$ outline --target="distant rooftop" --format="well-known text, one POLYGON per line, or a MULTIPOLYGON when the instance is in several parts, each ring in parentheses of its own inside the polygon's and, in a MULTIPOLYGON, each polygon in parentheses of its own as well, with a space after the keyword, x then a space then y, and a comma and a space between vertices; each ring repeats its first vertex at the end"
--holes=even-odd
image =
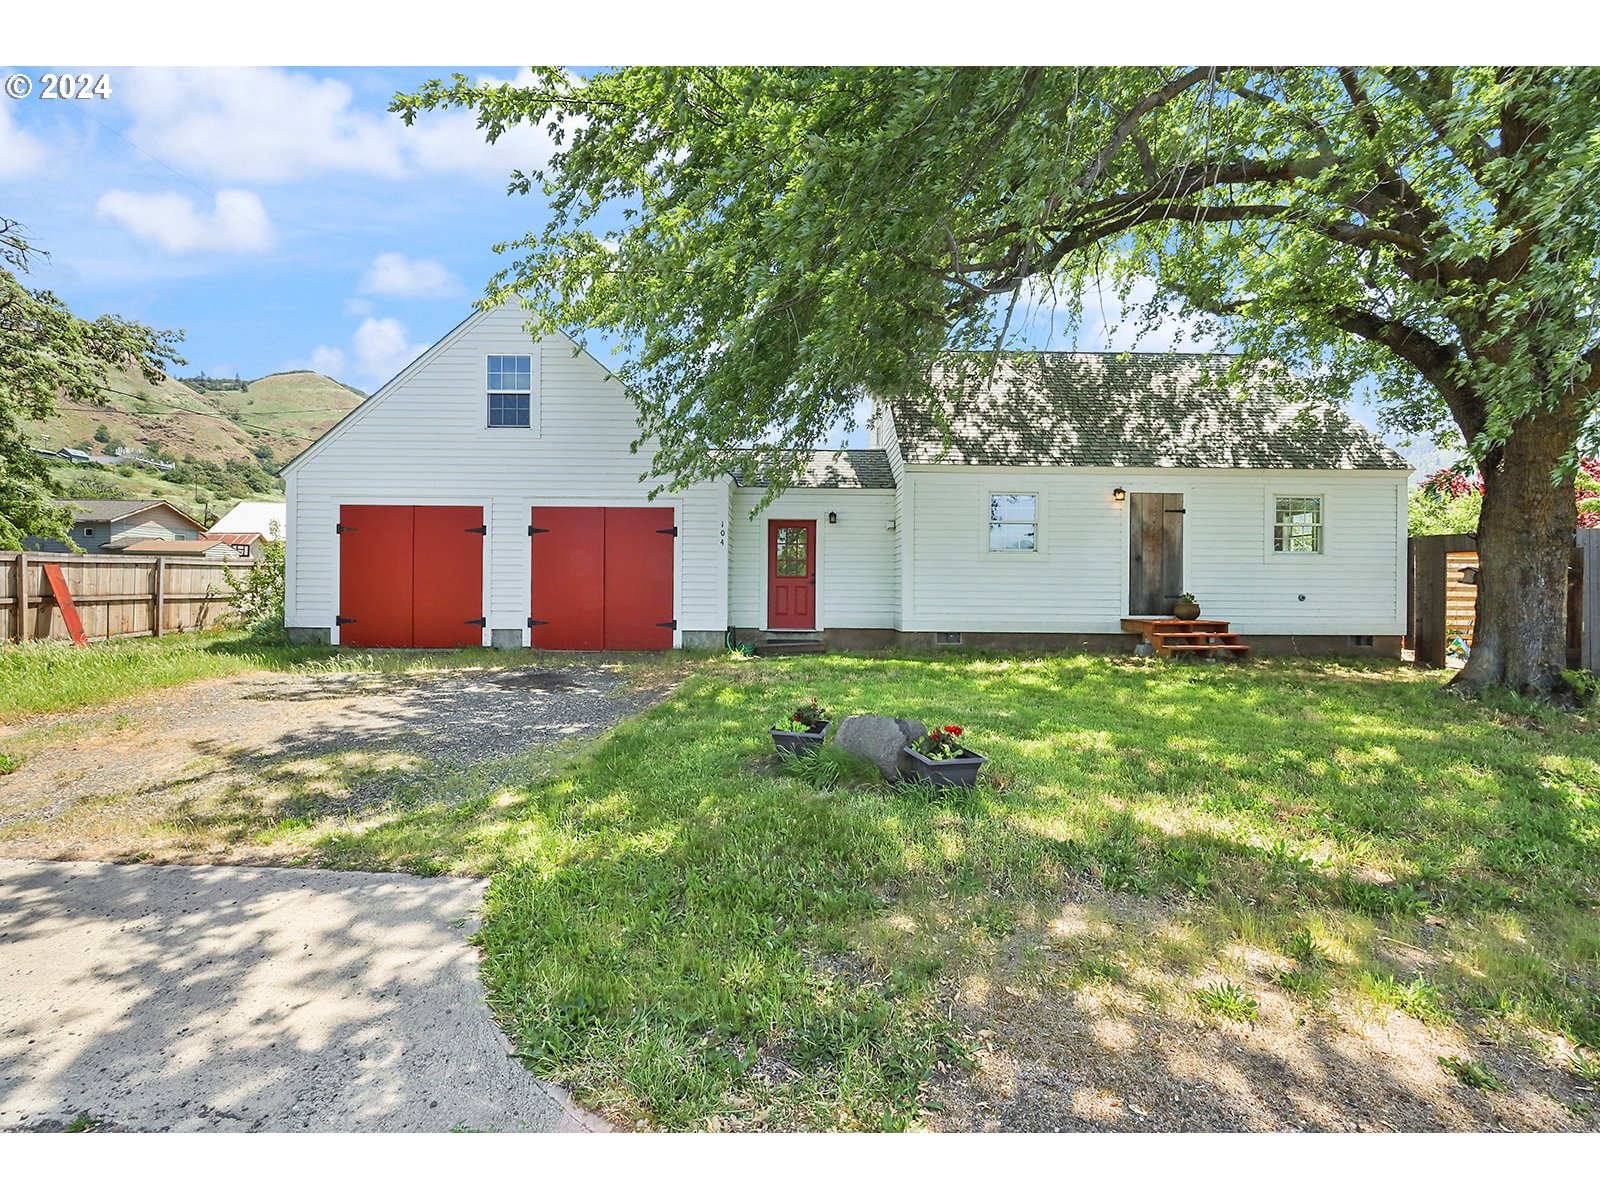
MULTIPOLYGON (((879 449, 810 450, 801 473, 789 486, 794 487, 831 488, 891 489, 895 486, 886 451, 879 449)), ((768 479, 759 473, 751 474, 735 471, 733 475, 736 486, 767 487, 768 479)))
POLYGON ((54 500, 55 504, 72 509, 75 521, 114 521, 156 507, 166 507, 199 529, 204 529, 200 522, 195 521, 167 501, 147 499, 130 500, 82 499, 67 498, 54 500))

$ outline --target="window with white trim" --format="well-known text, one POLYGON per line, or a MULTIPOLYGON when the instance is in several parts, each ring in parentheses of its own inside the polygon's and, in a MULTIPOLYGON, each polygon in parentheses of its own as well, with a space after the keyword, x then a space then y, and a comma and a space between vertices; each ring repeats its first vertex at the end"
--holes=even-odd
POLYGON ((1036 551, 1038 541, 1037 494, 992 493, 990 497, 989 528, 989 550, 994 551, 1036 551))
POLYGON ((1321 553, 1323 549, 1324 528, 1323 517, 1323 500, 1321 496, 1276 496, 1274 500, 1273 549, 1275 553, 1321 553))
POLYGON ((531 428, 531 355, 488 355, 487 360, 487 379, 488 423, 490 427, 531 428))

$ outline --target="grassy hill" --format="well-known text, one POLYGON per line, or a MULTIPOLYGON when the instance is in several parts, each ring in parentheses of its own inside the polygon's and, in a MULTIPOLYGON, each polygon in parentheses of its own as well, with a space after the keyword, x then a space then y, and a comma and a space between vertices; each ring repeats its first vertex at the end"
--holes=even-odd
POLYGON ((363 394, 330 378, 310 372, 280 373, 249 382, 245 391, 199 391, 171 377, 151 385, 134 371, 114 371, 108 376, 105 406, 63 407, 49 420, 30 423, 28 434, 39 447, 88 446, 99 452, 118 445, 134 448, 147 446, 152 440, 160 444, 159 458, 180 462, 186 454, 216 463, 243 456, 257 457, 264 446, 278 462, 287 461, 359 403, 363 394), (93 442, 95 431, 103 423, 110 438, 103 446, 93 442))
POLYGON ((170 475, 135 467, 51 465, 56 494, 67 498, 165 499, 202 520, 207 509, 218 516, 238 499, 282 499, 283 489, 276 470, 363 400, 365 394, 327 377, 308 371, 278 373, 248 382, 243 390, 214 390, 167 377, 152 385, 135 371, 116 371, 108 374, 104 406, 64 406, 48 420, 28 423, 28 437, 39 448, 83 447, 101 455, 121 446, 180 464, 170 475), (108 439, 98 442, 94 435, 103 424, 108 439))

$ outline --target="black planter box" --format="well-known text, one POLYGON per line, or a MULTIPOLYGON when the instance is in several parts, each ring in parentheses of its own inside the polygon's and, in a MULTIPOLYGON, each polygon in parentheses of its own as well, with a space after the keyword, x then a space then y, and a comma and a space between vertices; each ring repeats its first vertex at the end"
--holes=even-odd
POLYGON ((804 755, 814 753, 821 745, 833 722, 829 721, 812 727, 805 731, 781 730, 775 727, 769 729, 775 748, 779 754, 804 755))
POLYGON ((902 777, 909 780, 930 782, 939 787, 970 788, 975 785, 980 769, 988 762, 986 757, 964 749, 959 756, 949 759, 931 759, 908 746, 901 751, 905 765, 902 771, 902 777))

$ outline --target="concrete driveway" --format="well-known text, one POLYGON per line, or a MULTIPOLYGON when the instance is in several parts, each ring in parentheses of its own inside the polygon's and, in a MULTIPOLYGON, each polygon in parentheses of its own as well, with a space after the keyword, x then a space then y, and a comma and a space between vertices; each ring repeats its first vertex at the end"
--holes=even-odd
POLYGON ((85 1111, 111 1128, 142 1130, 436 1131, 601 1129, 604 1122, 575 1108, 560 1088, 539 1081, 517 1061, 486 1009, 470 935, 482 881, 243 867, 133 866, 0 859, 0 1129, 58 1127, 85 1111))

